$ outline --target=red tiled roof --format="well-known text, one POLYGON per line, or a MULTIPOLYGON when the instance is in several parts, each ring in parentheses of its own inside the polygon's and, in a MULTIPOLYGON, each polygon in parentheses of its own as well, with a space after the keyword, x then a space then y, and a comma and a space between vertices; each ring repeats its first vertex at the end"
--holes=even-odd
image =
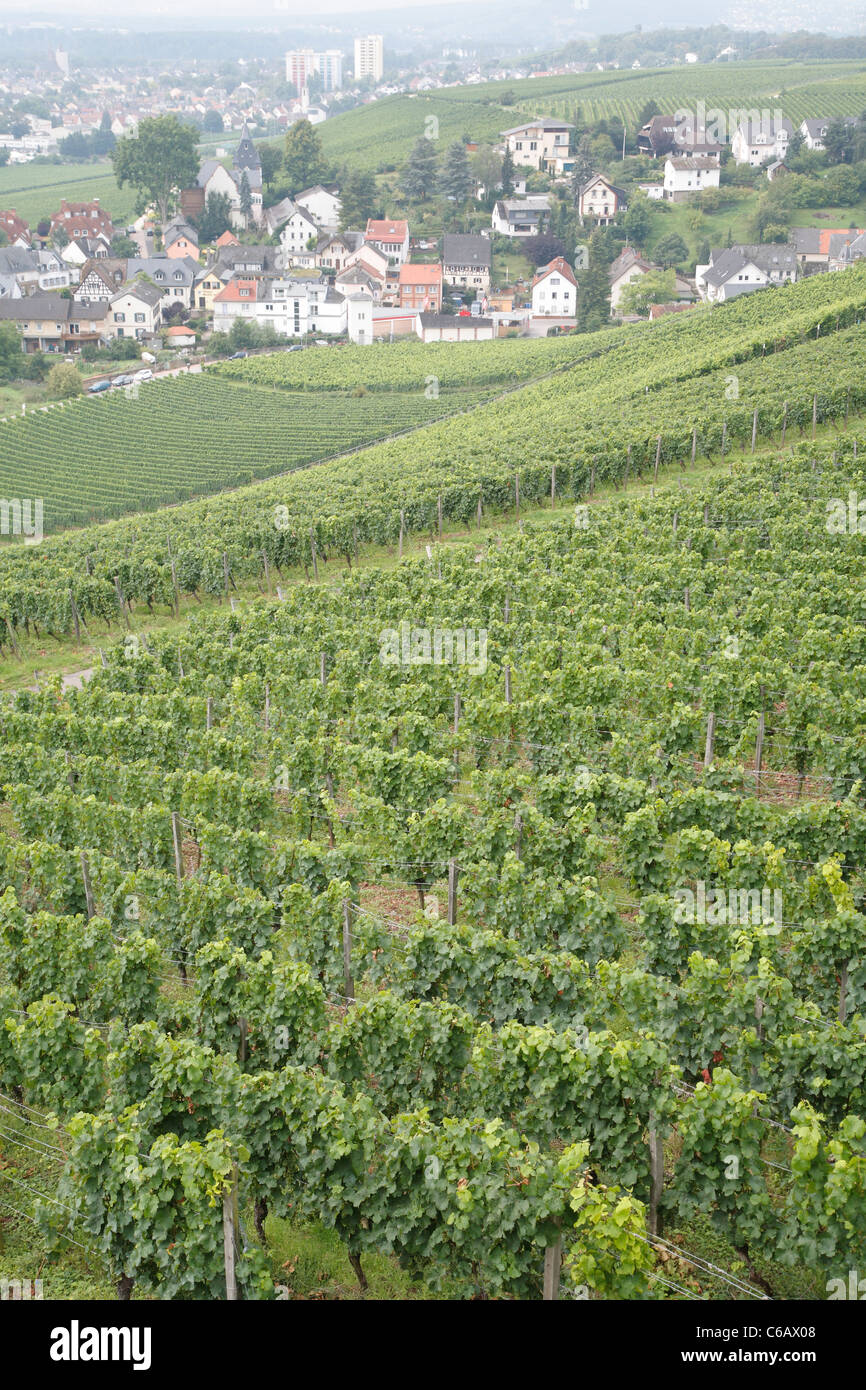
POLYGON ((222 291, 215 295, 215 300, 223 302, 239 302, 243 300, 256 301, 259 283, 256 279, 233 278, 222 291))
POLYGON ((577 283, 572 270, 564 258, 558 257, 539 270, 533 279, 532 284, 533 288, 551 273, 559 273, 573 285, 577 283))
POLYGON ((401 267, 399 275, 399 285, 432 284, 441 283, 442 275, 442 267, 438 264, 406 264, 401 267))
POLYGON ((367 225, 365 235, 367 239, 382 242, 392 242, 399 245, 404 242, 408 234, 408 223, 404 220, 381 220, 369 219, 367 225))

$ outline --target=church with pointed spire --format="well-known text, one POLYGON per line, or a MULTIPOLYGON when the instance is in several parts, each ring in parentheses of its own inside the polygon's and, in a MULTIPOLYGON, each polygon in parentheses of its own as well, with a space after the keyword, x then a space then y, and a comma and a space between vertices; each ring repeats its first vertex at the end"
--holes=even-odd
POLYGON ((261 160, 250 136, 246 120, 242 127, 240 140, 235 152, 232 172, 238 184, 240 184, 243 173, 246 172, 250 188, 260 190, 262 186, 262 175, 261 160))

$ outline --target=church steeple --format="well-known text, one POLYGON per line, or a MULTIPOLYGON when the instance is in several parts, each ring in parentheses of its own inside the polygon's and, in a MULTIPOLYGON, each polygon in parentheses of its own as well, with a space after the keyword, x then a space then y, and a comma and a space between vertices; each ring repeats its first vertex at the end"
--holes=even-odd
POLYGON ((242 128, 241 137, 235 153, 234 168, 238 170, 252 170, 261 172, 261 160, 251 139, 246 121, 245 121, 242 128))

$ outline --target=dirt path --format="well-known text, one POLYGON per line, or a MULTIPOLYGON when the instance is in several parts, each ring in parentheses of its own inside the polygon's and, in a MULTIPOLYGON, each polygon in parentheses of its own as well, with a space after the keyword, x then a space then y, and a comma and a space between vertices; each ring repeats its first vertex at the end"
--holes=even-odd
MULTIPOLYGON (((91 667, 67 673, 62 673, 62 688, 64 691, 68 689, 82 689, 85 681, 89 680, 92 676, 95 668, 91 667)), ((36 691, 40 690, 38 684, 33 684, 24 688, 36 691)))

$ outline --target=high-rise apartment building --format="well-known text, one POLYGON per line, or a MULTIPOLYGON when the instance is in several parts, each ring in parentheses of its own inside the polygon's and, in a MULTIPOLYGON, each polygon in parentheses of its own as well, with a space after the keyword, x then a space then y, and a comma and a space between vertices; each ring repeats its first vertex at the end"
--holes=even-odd
POLYGON ((342 70, 343 54, 336 49, 317 53, 311 49, 305 49, 286 53, 286 81, 293 85, 299 94, 309 83, 311 77, 318 76, 322 78, 322 89, 326 92, 339 90, 342 86, 342 70))
POLYGON ((383 50, 383 37, 379 35, 369 35, 362 37, 356 38, 354 42, 354 76, 356 81, 366 77, 371 77, 376 81, 381 80, 384 71, 383 50))

